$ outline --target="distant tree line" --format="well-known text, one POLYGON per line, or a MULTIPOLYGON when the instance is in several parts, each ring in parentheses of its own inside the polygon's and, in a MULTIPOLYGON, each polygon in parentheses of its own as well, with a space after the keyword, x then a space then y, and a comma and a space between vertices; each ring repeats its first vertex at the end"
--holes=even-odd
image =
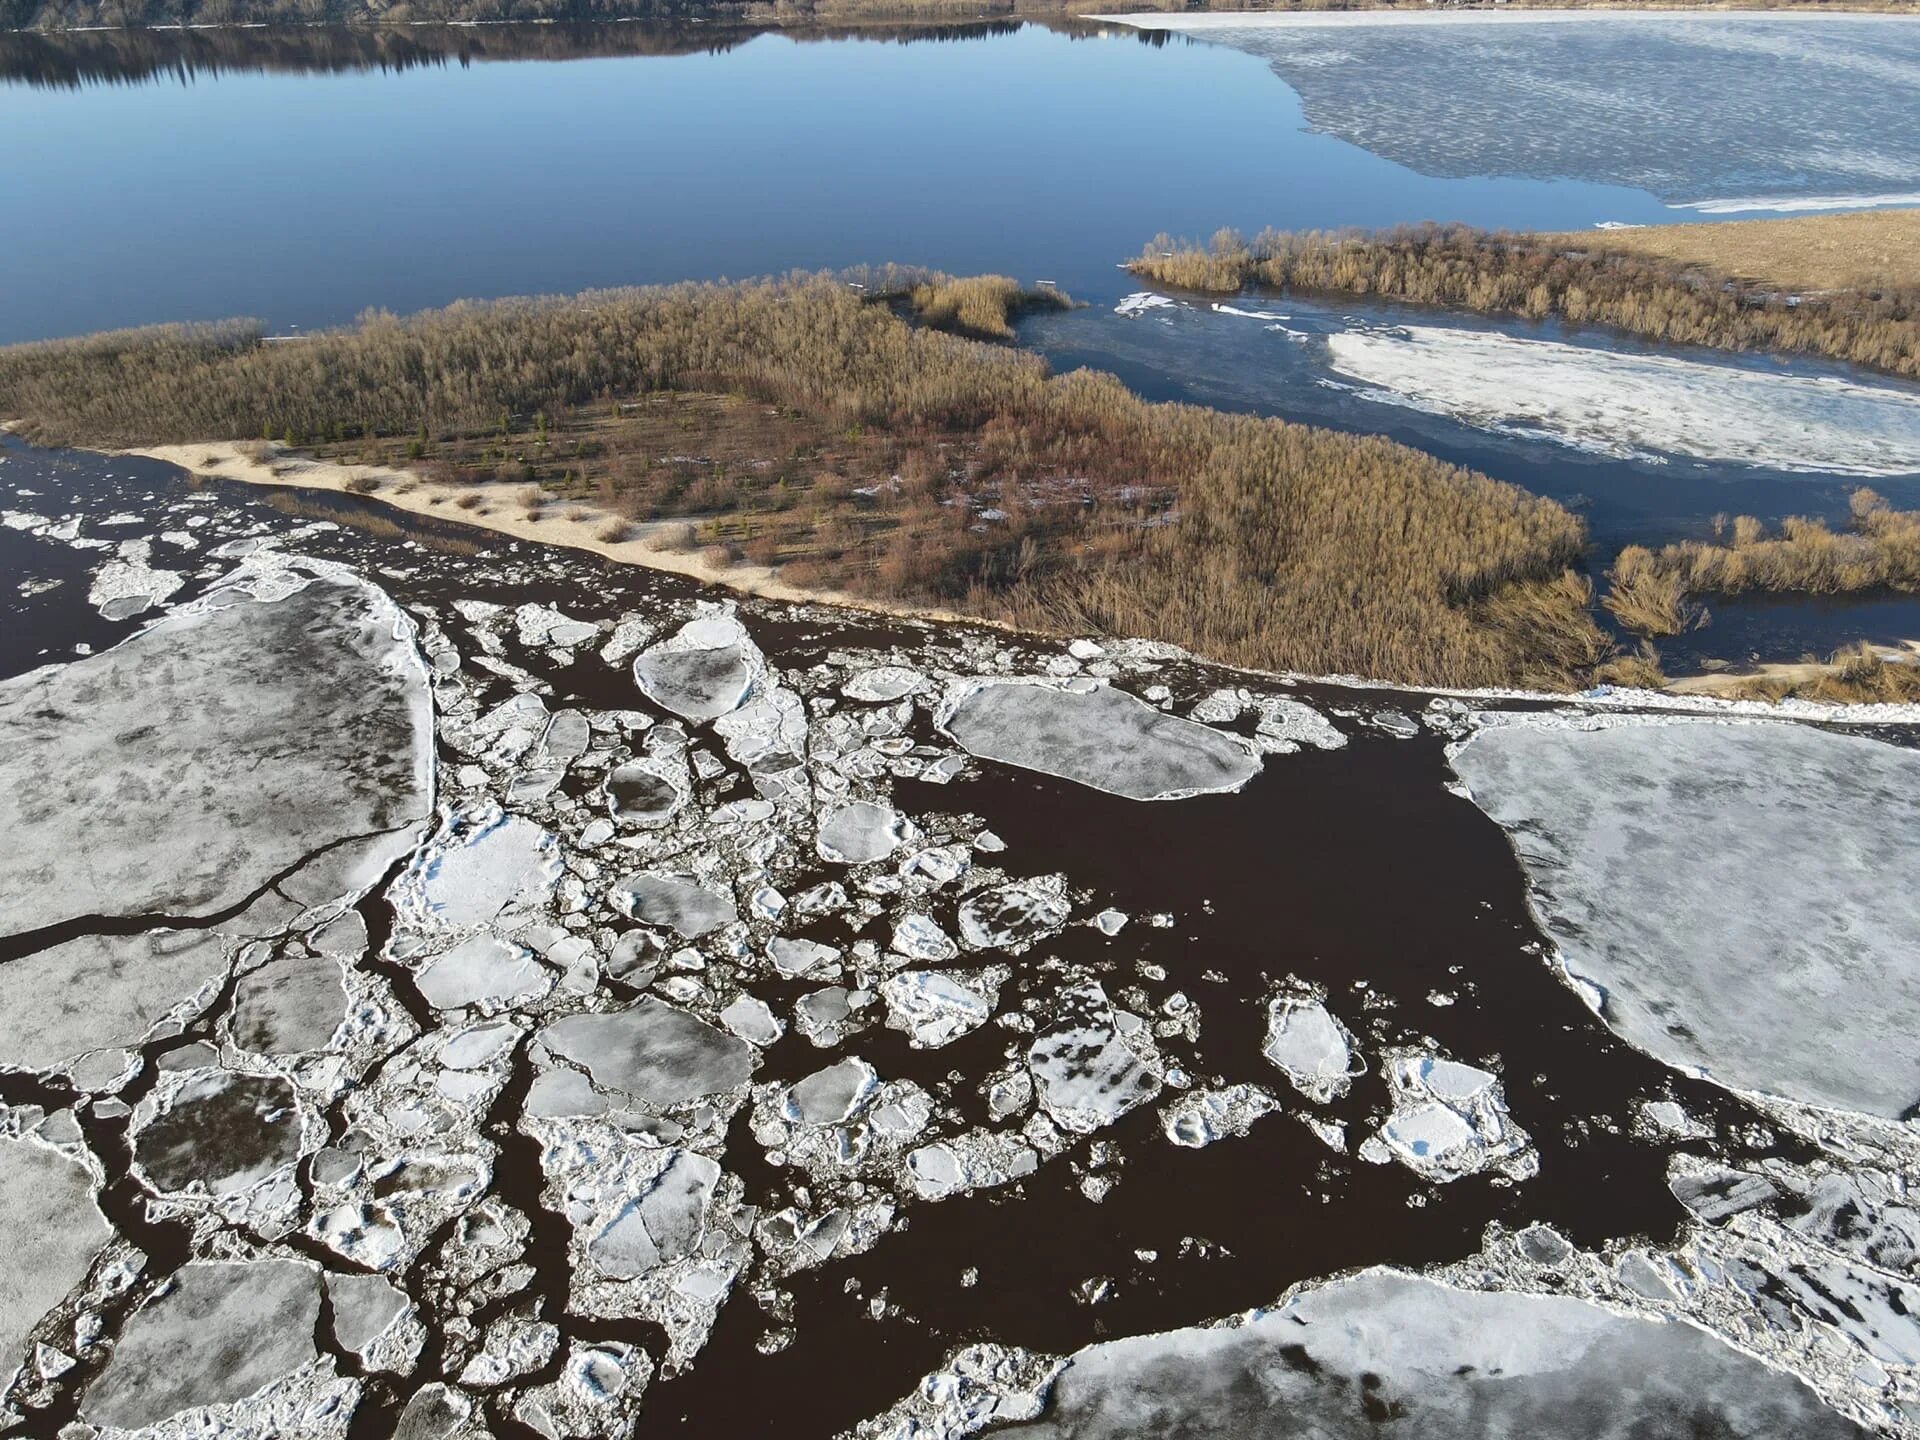
MULTIPOLYGON (((165 327, 0 349, 0 410, 34 440, 105 447, 250 437, 351 443, 427 462, 462 436, 508 460, 476 479, 524 488, 529 443, 564 447, 577 416, 614 428, 623 402, 676 392, 735 396, 791 411, 827 433, 882 439, 867 474, 828 474, 806 454, 775 456, 715 478, 704 503, 722 511, 754 474, 783 510, 765 557, 822 586, 957 609, 1045 629, 1148 635, 1231 663, 1449 685, 1583 685, 1611 656, 1577 567, 1586 541, 1581 521, 1556 504, 1386 440, 1139 399, 1111 376, 1082 371, 1055 377, 1039 356, 934 330, 911 315, 996 334, 1031 295, 1004 281, 955 283, 907 272, 874 272, 858 282, 810 275, 738 285, 685 285, 447 307, 407 318, 371 312, 350 328, 273 344, 251 322, 165 327)), ((616 485, 599 452, 577 446, 565 483, 616 485)), ((656 506, 657 492, 636 490, 636 504, 656 506)))
POLYGON ((1205 245, 1157 236, 1129 266, 1135 273, 1158 283, 1197 290, 1236 291, 1249 284, 1313 292, 1335 292, 1575 323, 1603 324, 1656 340, 1734 350, 1768 350, 1822 356, 1920 379, 1920 283, 1889 283, 1875 287, 1796 295, 1732 279, 1699 266, 1610 247, 1603 233, 1577 247, 1535 235, 1488 232, 1464 226, 1428 224, 1377 232, 1263 232, 1251 241, 1228 229, 1205 245))

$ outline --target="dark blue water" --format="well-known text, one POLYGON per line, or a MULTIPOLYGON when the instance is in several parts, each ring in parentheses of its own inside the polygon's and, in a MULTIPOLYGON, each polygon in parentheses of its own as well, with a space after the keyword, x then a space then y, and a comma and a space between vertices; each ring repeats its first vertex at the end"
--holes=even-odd
POLYGON ((891 261, 1053 280, 1096 299, 1123 293, 1116 265, 1158 231, 1209 233, 1218 227, 1379 225, 1432 217, 1506 226, 1582 227, 1604 219, 1654 221, 1674 214, 1643 191, 1573 181, 1429 178, 1308 128, 1296 96, 1259 58, 1203 43, 1148 44, 1130 30, 1083 37, 1034 26, 946 43, 807 42, 766 34, 722 53, 541 61, 337 74, 223 73, 111 88, 51 89, 24 83, 0 84, 0 343, 166 320, 254 314, 278 329, 342 322, 370 305, 404 310, 478 297, 891 261))

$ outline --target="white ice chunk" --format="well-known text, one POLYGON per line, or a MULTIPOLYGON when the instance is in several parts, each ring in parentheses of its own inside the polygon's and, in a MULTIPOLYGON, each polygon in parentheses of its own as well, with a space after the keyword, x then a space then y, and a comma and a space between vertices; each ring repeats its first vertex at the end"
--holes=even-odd
POLYGON ((939 726, 973 755, 1045 773, 1135 800, 1165 800, 1241 788, 1260 768, 1252 746, 1237 737, 1161 712, 1123 691, 1104 685, 1072 688, 1040 683, 982 680, 960 685, 940 707, 939 726))

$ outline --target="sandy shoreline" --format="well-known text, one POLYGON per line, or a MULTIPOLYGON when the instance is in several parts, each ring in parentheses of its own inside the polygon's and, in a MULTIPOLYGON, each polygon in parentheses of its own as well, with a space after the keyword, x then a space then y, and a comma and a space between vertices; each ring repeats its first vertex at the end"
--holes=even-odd
POLYGON ((208 442, 127 449, 119 452, 164 461, 199 476, 277 488, 317 490, 375 501, 405 512, 460 523, 511 538, 590 552, 617 563, 638 565, 776 601, 825 604, 897 617, 992 626, 990 619, 937 609, 912 607, 837 591, 801 589, 782 582, 772 568, 752 565, 714 565, 701 550, 667 549, 661 537, 687 520, 637 522, 587 502, 547 496, 536 513, 518 504, 519 487, 478 487, 435 481, 409 469, 330 462, 273 448, 260 459, 262 442, 208 442), (627 538, 606 541, 601 532, 616 521, 627 523, 627 538), (481 504, 466 509, 457 502, 482 495, 481 504))

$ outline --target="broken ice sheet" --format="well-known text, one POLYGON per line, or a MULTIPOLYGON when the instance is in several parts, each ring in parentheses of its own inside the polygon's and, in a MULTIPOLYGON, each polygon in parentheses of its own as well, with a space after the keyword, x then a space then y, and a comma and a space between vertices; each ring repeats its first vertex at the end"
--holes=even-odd
POLYGON ((212 998, 228 973, 227 938, 215 931, 156 931, 130 936, 84 936, 7 962, 4 968, 6 1003, 0 1006, 0 1067, 36 1070, 51 1068, 95 1048, 136 1045, 169 1016, 195 1013, 212 998))
POLYGON ((303 906, 362 891, 411 846, 427 815, 432 764, 430 694, 409 621, 383 593, 331 568, 276 600, 254 599, 247 577, 176 609, 157 623, 98 655, 0 682, 0 830, 15 841, 0 850, 0 933, 17 934, 92 915, 206 917, 231 909, 277 879, 303 906))
POLYGON ((959 686, 940 707, 939 726, 973 755, 1045 773, 1134 800, 1167 800, 1205 793, 1237 790, 1257 773, 1261 764, 1252 747, 1238 737, 1159 711, 1124 691, 1103 685, 1068 685, 982 680, 959 686))
POLYGON ((1512 1122, 1497 1075, 1429 1052, 1409 1050, 1388 1054, 1388 1078, 1394 1101, 1393 1111, 1374 1137, 1362 1143, 1360 1157, 1379 1164, 1394 1159, 1432 1181, 1443 1183, 1493 1168, 1514 1180, 1530 1178, 1538 1169, 1538 1157, 1527 1134, 1512 1122))

